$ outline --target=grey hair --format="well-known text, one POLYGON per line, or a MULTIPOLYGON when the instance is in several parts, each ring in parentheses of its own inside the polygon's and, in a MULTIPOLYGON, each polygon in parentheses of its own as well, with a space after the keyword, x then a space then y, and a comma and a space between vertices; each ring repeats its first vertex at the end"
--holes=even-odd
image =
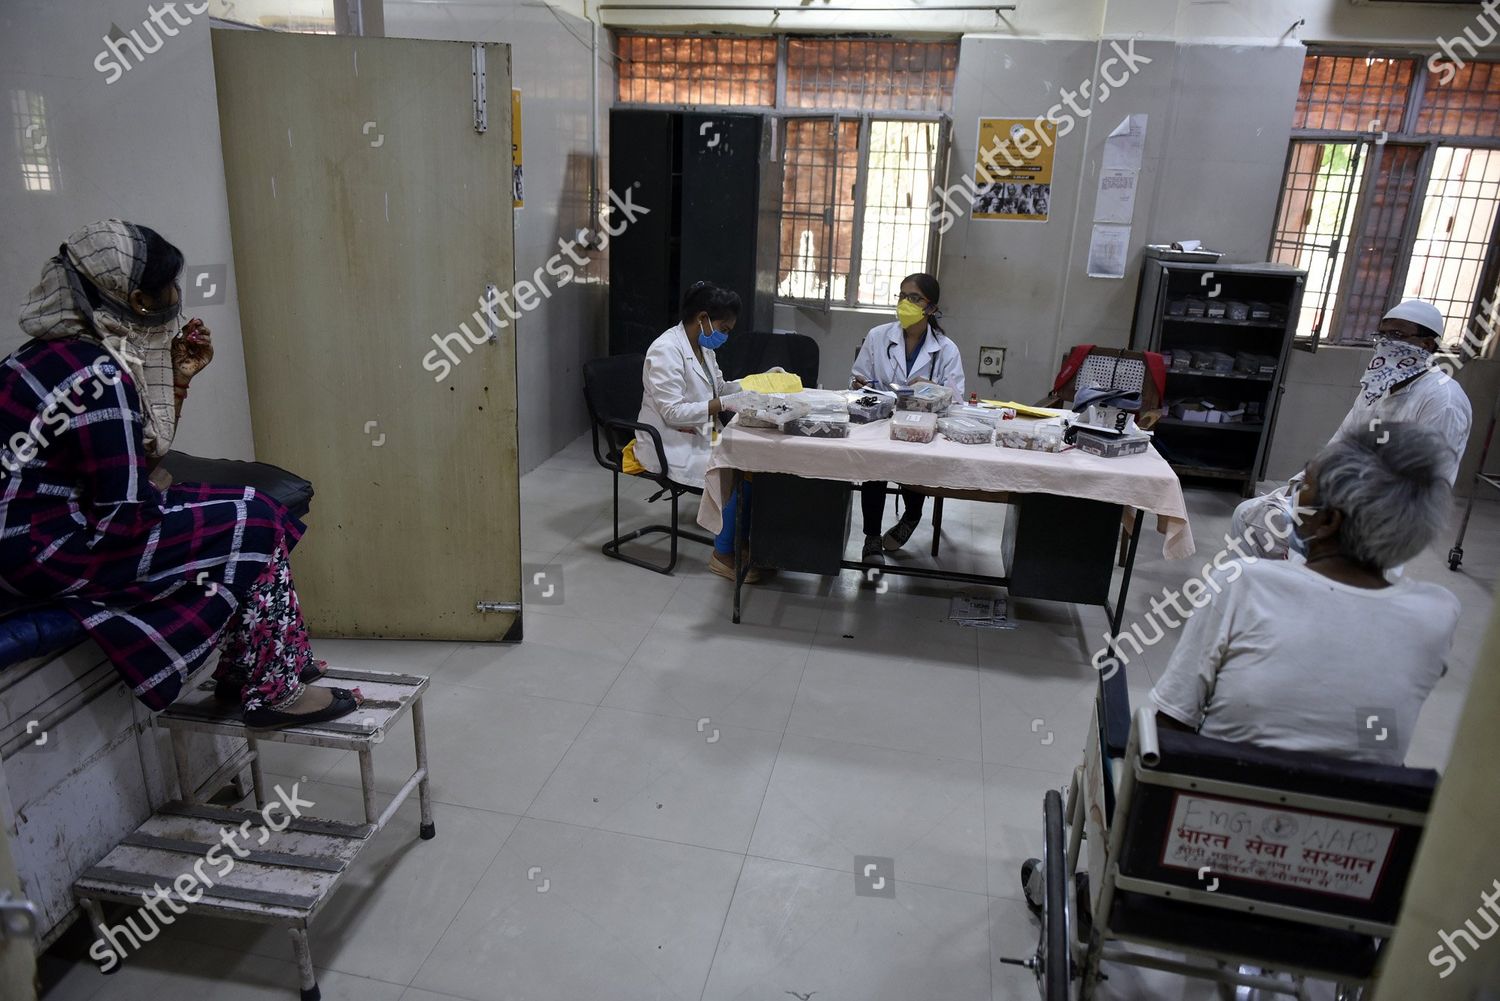
POLYGON ((1377 422, 1378 430, 1363 431, 1333 441, 1318 454, 1313 464, 1320 506, 1341 511, 1344 517, 1337 538, 1340 551, 1348 557, 1383 570, 1403 563, 1421 552, 1446 523, 1451 507, 1451 489, 1442 472, 1448 443, 1436 432, 1418 424, 1377 422))

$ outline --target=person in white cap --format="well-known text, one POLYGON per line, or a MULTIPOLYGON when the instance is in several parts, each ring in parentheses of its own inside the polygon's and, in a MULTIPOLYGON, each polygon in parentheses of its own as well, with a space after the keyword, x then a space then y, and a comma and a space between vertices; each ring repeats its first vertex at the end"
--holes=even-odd
MULTIPOLYGON (((1382 424, 1413 423, 1436 431, 1444 443, 1440 472, 1450 487, 1454 484, 1469 435, 1472 417, 1470 401, 1458 383, 1431 362, 1440 345, 1445 318, 1434 304, 1418 299, 1407 299, 1387 312, 1376 329, 1374 354, 1362 378, 1359 395, 1328 444, 1379 429, 1382 424)), ((1283 488, 1241 503, 1234 512, 1231 533, 1251 554, 1283 560, 1288 554, 1289 527, 1277 519, 1286 512, 1284 498, 1296 496, 1300 473, 1283 488)))

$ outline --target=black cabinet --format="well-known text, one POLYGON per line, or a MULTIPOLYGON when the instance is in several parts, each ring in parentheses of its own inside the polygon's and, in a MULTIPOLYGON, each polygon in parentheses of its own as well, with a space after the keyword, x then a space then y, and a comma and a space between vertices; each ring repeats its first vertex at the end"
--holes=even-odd
POLYGON ((1170 355, 1164 400, 1168 412, 1155 429, 1155 446, 1180 475, 1236 482, 1247 497, 1264 474, 1305 282, 1305 272, 1274 264, 1187 263, 1148 256, 1143 267, 1130 347, 1170 355))
MULTIPOLYGON (((675 321, 682 294, 694 281, 705 280, 736 290, 745 304, 737 326, 742 330, 771 330, 775 287, 780 186, 780 166, 771 160, 771 129, 760 115, 617 109, 610 118, 610 188, 621 200, 629 190, 633 204, 648 210, 610 241, 610 354, 644 353, 655 338, 675 321)), ((612 224, 618 229, 624 219, 617 210, 612 224)))

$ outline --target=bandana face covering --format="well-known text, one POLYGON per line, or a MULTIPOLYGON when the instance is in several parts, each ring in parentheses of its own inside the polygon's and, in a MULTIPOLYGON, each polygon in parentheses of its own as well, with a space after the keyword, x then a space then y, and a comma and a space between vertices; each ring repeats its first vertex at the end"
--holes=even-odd
POLYGON ((1378 337, 1375 342, 1375 352, 1361 381, 1362 397, 1366 404, 1372 404, 1385 395, 1393 386, 1425 371, 1431 360, 1433 354, 1422 348, 1399 339, 1378 337))
POLYGON ((120 220, 105 220, 91 224, 74 234, 43 270, 41 283, 33 289, 21 310, 20 323, 24 332, 40 341, 76 337, 95 341, 103 347, 130 376, 140 398, 144 418, 143 445, 149 458, 160 458, 170 449, 176 424, 171 341, 179 331, 181 295, 179 287, 178 304, 145 314, 133 313, 127 299, 145 264, 145 241, 136 227, 120 220), (90 304, 85 286, 92 287, 100 301, 97 308, 90 304))

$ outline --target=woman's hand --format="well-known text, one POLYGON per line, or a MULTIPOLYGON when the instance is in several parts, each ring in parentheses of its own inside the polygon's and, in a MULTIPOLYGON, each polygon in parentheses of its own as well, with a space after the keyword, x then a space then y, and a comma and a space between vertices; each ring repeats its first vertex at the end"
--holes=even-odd
POLYGON ((171 350, 175 381, 184 385, 210 363, 214 355, 211 332, 200 319, 193 317, 185 327, 183 336, 172 341, 171 350))

